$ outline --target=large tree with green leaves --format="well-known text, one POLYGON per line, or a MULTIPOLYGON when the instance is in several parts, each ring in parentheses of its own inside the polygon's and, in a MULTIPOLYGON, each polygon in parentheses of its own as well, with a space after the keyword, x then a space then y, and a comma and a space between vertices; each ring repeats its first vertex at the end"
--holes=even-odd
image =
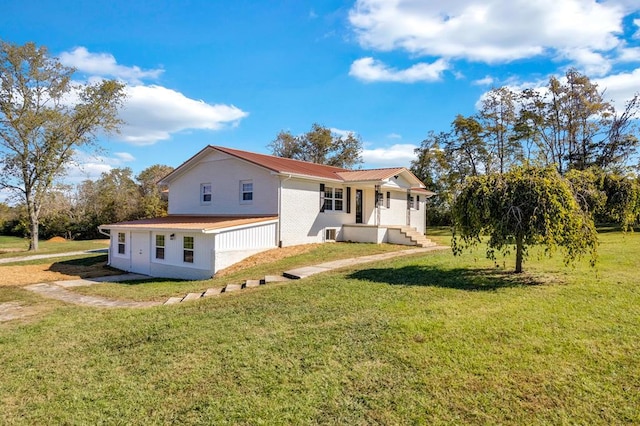
POLYGON ((454 254, 459 254, 463 249, 475 246, 481 241, 481 236, 488 235, 487 257, 496 260, 495 252, 500 251, 505 255, 515 248, 516 256, 515 272, 520 274, 529 246, 538 244, 545 245, 547 255, 559 247, 563 249, 565 262, 569 263, 590 252, 595 263, 597 236, 593 220, 579 206, 566 180, 559 175, 554 168, 516 167, 505 174, 492 174, 469 177, 454 201, 453 209, 454 227, 453 248, 454 254))
POLYGON ((297 136, 292 135, 289 131, 281 131, 269 145, 272 154, 277 156, 345 168, 351 168, 362 162, 362 143, 359 137, 353 133, 349 133, 345 136, 333 133, 329 128, 314 123, 310 131, 304 134, 297 136))
POLYGON ((13 191, 24 203, 28 212, 31 242, 30 250, 38 250, 38 227, 43 200, 55 181, 64 174, 65 168, 72 160, 76 148, 94 143, 100 134, 118 131, 121 122, 116 113, 124 100, 124 85, 113 80, 105 80, 90 84, 80 84, 72 80, 74 69, 64 66, 55 58, 50 56, 46 48, 30 43, 15 45, 0 40, 0 187, 13 191))

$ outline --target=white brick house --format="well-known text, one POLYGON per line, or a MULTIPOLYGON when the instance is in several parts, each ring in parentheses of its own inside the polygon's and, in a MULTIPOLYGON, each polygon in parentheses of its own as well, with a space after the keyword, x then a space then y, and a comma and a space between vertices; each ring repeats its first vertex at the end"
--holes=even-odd
POLYGON ((168 175, 160 182, 169 186, 169 216, 100 226, 101 231, 110 235, 109 265, 119 269, 154 276, 193 279, 204 279, 213 276, 216 272, 253 254, 276 247, 331 241, 347 241, 380 243, 419 244, 425 231, 426 213, 425 200, 433 195, 406 167, 355 171, 216 146, 207 146, 168 175))

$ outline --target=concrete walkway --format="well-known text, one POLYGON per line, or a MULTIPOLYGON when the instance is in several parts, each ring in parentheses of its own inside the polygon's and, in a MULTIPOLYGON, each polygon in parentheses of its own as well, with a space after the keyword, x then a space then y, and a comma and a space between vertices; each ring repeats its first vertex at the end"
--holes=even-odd
MULTIPOLYGON (((356 266, 362 264, 386 260, 398 257, 449 249, 447 246, 432 246, 424 248, 418 248, 338 260, 294 269, 284 272, 282 277, 266 277, 262 280, 249 280, 242 284, 229 284, 224 288, 209 289, 201 293, 190 293, 185 296, 172 297, 163 304, 172 304, 195 300, 205 297, 215 296, 273 282, 280 282, 287 279, 302 279, 309 276, 342 268, 356 266)), ((148 278, 147 276, 136 274, 124 274, 97 278, 83 279, 35 284, 24 287, 25 289, 39 294, 44 297, 51 298, 78 305, 106 308, 143 308, 157 306, 164 303, 155 301, 143 302, 114 300, 100 297, 83 295, 66 289, 75 287, 93 285, 106 282, 113 282, 139 280, 148 278)), ((18 308, 6 306, 7 311, 18 308)))
POLYGON ((160 304, 160 302, 141 302, 116 300, 99 297, 83 295, 67 290, 69 288, 93 285, 108 282, 114 282, 140 280, 148 278, 147 276, 136 274, 122 274, 124 275, 109 276, 96 278, 61 281, 57 281, 49 283, 32 284, 24 287, 25 289, 39 294, 45 297, 63 301, 69 303, 87 306, 111 308, 141 308, 155 306, 160 304))
POLYGON ((69 252, 50 254, 31 255, 27 256, 4 258, 0 259, 0 264, 34 260, 50 258, 73 256, 92 253, 107 253, 109 249, 106 248, 102 249, 96 249, 90 250, 69 252))
POLYGON ((292 279, 300 279, 320 273, 371 262, 381 261, 397 257, 415 254, 425 253, 438 250, 448 249, 448 246, 441 246, 435 245, 429 247, 404 250, 395 252, 390 252, 353 258, 344 259, 322 263, 316 265, 298 268, 284 272, 283 276, 292 279))

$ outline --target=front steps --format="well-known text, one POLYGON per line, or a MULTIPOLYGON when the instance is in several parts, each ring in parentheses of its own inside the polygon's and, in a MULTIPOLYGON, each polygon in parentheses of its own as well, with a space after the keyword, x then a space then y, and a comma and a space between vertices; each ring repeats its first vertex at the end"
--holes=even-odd
POLYGON ((171 297, 164 302, 164 305, 170 305, 214 296, 218 296, 222 294, 240 291, 249 288, 253 288, 270 283, 290 281, 288 280, 290 279, 283 276, 277 276, 269 275, 260 280, 248 280, 241 284, 228 284, 223 287, 210 288, 203 292, 189 293, 182 297, 171 297))
POLYGON ((433 247, 437 245, 436 243, 427 238, 422 234, 412 227, 408 226, 399 226, 397 227, 388 227, 389 230, 395 230, 399 231, 400 235, 403 236, 407 244, 405 245, 411 245, 425 248, 428 247, 433 247))

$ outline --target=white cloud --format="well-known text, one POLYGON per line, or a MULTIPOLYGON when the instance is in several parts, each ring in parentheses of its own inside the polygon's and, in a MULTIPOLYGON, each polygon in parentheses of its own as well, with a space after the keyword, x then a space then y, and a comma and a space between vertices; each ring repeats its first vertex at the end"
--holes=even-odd
POLYGON ((473 81, 472 84, 480 86, 489 86, 493 84, 494 84, 495 81, 493 77, 489 76, 485 76, 484 78, 473 81))
MULTIPOLYGON (((234 106, 223 104, 210 104, 200 100, 192 99, 177 91, 158 85, 145 84, 140 80, 157 78, 163 73, 162 69, 143 70, 137 66, 125 66, 118 64, 114 56, 107 53, 91 53, 84 47, 78 47, 69 52, 63 52, 60 56, 60 61, 67 66, 72 66, 89 75, 86 79, 89 83, 95 83, 105 78, 115 78, 125 82, 126 100, 119 114, 125 123, 118 138, 135 145, 150 145, 170 138, 172 134, 193 129, 206 130, 218 130, 227 125, 235 125, 249 114, 234 106)), ((69 102, 77 101, 77 94, 70 93, 69 102)))
POLYGON ((342 139, 346 138, 350 135, 354 135, 357 133, 351 130, 346 130, 335 128, 330 128, 331 133, 332 133, 338 136, 342 139))
POLYGON ((635 94, 640 92, 640 68, 636 68, 635 70, 628 72, 610 75, 593 81, 598 84, 598 88, 605 91, 605 99, 613 102, 617 110, 622 110, 628 100, 630 100, 635 94))
POLYGON ((410 167, 411 161, 415 159, 415 155, 414 151, 418 146, 411 144, 395 144, 387 147, 364 149, 362 155, 365 166, 370 168, 379 167, 397 167, 399 166, 410 167))
POLYGON ((634 33, 633 38, 640 38, 640 19, 635 19, 634 18, 633 23, 637 28, 638 26, 638 30, 634 33))
POLYGON ((376 81, 411 83, 422 81, 430 82, 439 80, 443 72, 448 69, 448 65, 446 61, 442 59, 438 59, 433 64, 421 63, 415 64, 409 68, 402 70, 389 67, 383 63, 371 57, 367 57, 356 60, 352 63, 349 75, 367 82, 378 82, 376 81))
POLYGON ((162 69, 143 70, 137 66, 133 66, 129 67, 118 64, 114 56, 108 53, 91 53, 84 47, 77 47, 71 51, 61 53, 59 58, 61 63, 66 66, 74 67, 79 71, 94 76, 100 76, 114 78, 134 84, 138 84, 145 79, 156 79, 163 73, 162 69))
POLYGON ((630 48, 626 47, 619 50, 617 60, 621 62, 640 62, 640 47, 634 47, 630 48))
POLYGON ((402 139, 402 135, 401 135, 397 133, 391 133, 387 135, 388 140, 389 139, 402 139))
POLYGON ((125 152, 120 152, 114 153, 112 157, 102 155, 92 154, 82 151, 77 151, 74 157, 74 161, 67 166, 64 183, 71 184, 76 184, 86 180, 95 180, 99 178, 102 173, 107 173, 117 167, 126 167, 126 163, 135 161, 135 157, 129 153, 125 152))
POLYGON ((189 98, 179 92, 160 86, 127 86, 127 101, 120 115, 127 124, 122 127, 122 140, 137 145, 149 145, 161 140, 169 139, 172 133, 193 129, 219 130, 226 124, 234 125, 249 114, 232 105, 218 104, 211 104, 189 98))
POLYGON ((427 56, 449 58, 461 58, 489 63, 504 62, 546 54, 555 56, 559 53, 578 59, 586 57, 581 51, 606 52, 615 48, 621 43, 622 21, 627 11, 621 4, 612 2, 599 2, 595 0, 469 0, 465 1, 439 0, 422 1, 418 0, 358 0, 348 17, 355 30, 359 42, 363 47, 382 51, 403 50, 415 56, 427 56))

